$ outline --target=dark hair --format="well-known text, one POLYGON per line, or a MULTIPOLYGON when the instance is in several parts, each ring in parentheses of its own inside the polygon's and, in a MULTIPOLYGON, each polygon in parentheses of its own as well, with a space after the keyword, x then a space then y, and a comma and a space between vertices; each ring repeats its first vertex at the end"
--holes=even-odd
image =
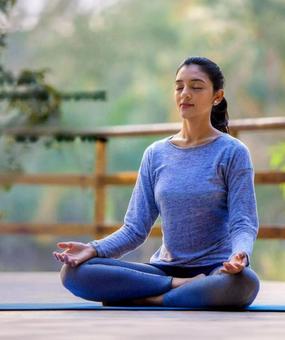
MULTIPOLYGON (((225 82, 223 74, 221 70, 217 64, 207 58, 203 57, 189 57, 182 62, 177 69, 176 76, 178 72, 183 66, 188 66, 194 64, 199 66, 203 72, 207 74, 213 85, 214 92, 224 88, 224 84, 225 82)), ((227 108, 227 102, 224 97, 221 102, 217 105, 212 107, 211 116, 211 122, 214 127, 222 132, 229 133, 228 123, 229 119, 227 108)))

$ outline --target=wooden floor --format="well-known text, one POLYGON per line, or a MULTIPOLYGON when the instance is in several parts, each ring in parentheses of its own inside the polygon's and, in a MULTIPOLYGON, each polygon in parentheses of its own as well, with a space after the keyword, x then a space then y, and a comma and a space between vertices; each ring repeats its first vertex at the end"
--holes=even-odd
MULTIPOLYGON (((122 339, 126 340, 133 339, 194 339, 227 340, 231 339, 242 340, 285 339, 285 313, 233 312, 183 311, 29 311, 17 312, 12 311, 8 312, 0 312, 0 339, 30 339, 46 339, 50 340, 81 339, 122 339)), ((61 286, 57 273, 0 273, 0 295, 1 303, 24 302, 82 302, 82 300, 73 296, 61 286)), ((262 281, 261 289, 254 303, 269 304, 285 304, 285 282, 276 282, 262 281)))

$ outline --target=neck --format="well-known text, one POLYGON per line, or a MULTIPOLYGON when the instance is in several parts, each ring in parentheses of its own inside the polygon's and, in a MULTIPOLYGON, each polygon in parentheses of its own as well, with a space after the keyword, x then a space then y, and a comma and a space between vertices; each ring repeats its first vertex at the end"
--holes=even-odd
POLYGON ((199 119, 191 119, 191 121, 186 119, 183 119, 182 123, 182 127, 179 133, 178 134, 180 138, 181 138, 187 142, 191 142, 195 143, 211 137, 213 137, 222 133, 222 132, 216 129, 211 125, 210 121, 204 122, 199 119))

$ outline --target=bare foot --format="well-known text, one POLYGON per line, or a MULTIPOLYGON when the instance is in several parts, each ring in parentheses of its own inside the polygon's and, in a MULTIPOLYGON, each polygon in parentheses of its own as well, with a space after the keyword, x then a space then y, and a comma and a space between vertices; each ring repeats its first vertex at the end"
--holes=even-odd
POLYGON ((163 293, 162 295, 150 297, 143 298, 139 299, 135 299, 130 302, 135 305, 152 306, 161 306, 163 302, 163 293))
POLYGON ((172 284, 172 288, 176 288, 181 286, 187 283, 189 283, 198 279, 202 279, 202 278, 206 277, 206 275, 202 273, 190 278, 181 278, 173 277, 172 284))

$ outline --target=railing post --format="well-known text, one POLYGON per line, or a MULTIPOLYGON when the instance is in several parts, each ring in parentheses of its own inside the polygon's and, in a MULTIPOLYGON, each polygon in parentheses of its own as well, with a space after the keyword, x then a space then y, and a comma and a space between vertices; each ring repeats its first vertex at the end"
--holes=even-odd
POLYGON ((238 129, 232 129, 234 128, 230 129, 230 131, 229 131, 231 136, 236 137, 234 138, 238 138, 239 134, 239 133, 238 129))
POLYGON ((107 185, 102 182, 101 177, 102 176, 106 175, 106 161, 107 139, 103 138, 96 140, 95 147, 95 177, 96 181, 95 182, 95 197, 94 204, 95 202, 94 211, 94 237, 96 238, 98 231, 99 226, 104 224, 105 218, 106 196, 106 191, 105 186, 107 185))

